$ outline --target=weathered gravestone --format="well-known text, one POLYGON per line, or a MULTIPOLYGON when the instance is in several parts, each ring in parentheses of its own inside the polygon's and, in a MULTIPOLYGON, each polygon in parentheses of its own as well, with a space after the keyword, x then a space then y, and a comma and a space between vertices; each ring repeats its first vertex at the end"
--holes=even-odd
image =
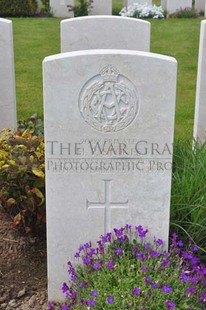
POLYGON ((142 52, 119 50, 91 50, 61 54, 48 57, 44 60, 44 88, 46 163, 47 238, 48 250, 48 276, 49 300, 62 300, 61 287, 62 282, 67 280, 67 259, 73 260, 74 255, 80 244, 90 241, 98 240, 100 235, 126 224, 139 225, 149 229, 152 237, 157 236, 163 239, 167 249, 169 221, 172 154, 176 85, 176 62, 174 58, 142 52))
POLYGON ((73 6, 75 1, 73 0, 50 0, 50 5, 51 13, 52 13, 54 17, 63 18, 68 17, 72 17, 74 16, 73 11, 72 12, 68 6, 73 6))
POLYGON ((205 0, 195 0, 195 8, 197 11, 198 12, 205 11, 205 0))
POLYGON ((93 0, 92 6, 90 10, 89 11, 89 15, 112 15, 112 0, 93 0))
POLYGON ((177 12, 179 10, 187 8, 192 8, 192 0, 161 0, 161 5, 163 9, 167 10, 168 14, 172 14, 177 12))
POLYGON ((197 77, 196 96, 195 110, 194 129, 194 138, 200 142, 204 143, 206 140, 206 22, 205 20, 201 22, 200 38, 199 45, 198 71, 197 77))
POLYGON ((12 128, 12 129, 16 128, 17 119, 16 112, 16 102, 15 83, 14 62, 13 41, 13 37, 12 22, 6 19, 0 18, 0 56, 1 54, 0 61, 0 77, 1 75, 0 84, 0 130, 4 128, 12 128))
POLYGON ((145 51, 150 51, 150 22, 125 17, 109 16, 96 16, 94 17, 83 17, 64 20, 61 23, 61 52, 66 52, 91 49, 125 49, 145 51))

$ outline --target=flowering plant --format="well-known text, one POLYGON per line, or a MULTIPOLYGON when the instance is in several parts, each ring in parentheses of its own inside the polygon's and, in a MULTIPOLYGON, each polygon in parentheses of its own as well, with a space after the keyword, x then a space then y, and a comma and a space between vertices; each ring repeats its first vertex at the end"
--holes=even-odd
MULTIPOLYGON (((205 309, 206 303, 206 267, 200 263, 199 259, 193 253, 197 251, 197 247, 190 245, 187 251, 183 250, 183 243, 174 232, 172 236, 170 251, 165 251, 162 239, 154 239, 154 244, 152 245, 147 242, 145 237, 149 230, 144 230, 142 226, 138 226, 133 229, 129 224, 124 227, 119 229, 114 229, 114 233, 108 233, 100 238, 97 242, 97 247, 93 247, 90 242, 80 246, 75 256, 76 260, 83 262, 74 267, 70 261, 68 263, 68 272, 70 276, 69 284, 63 283, 62 290, 67 300, 61 310, 76 309, 88 309, 92 308, 99 309, 139 309, 143 310, 178 309, 196 310, 205 309)), ((54 309, 51 303, 49 309, 54 309)))
POLYGON ((155 5, 141 4, 135 3, 132 5, 128 6, 128 8, 125 7, 121 10, 119 14, 122 16, 140 18, 147 18, 160 19, 165 17, 164 15, 164 11, 160 5, 159 7, 155 5))

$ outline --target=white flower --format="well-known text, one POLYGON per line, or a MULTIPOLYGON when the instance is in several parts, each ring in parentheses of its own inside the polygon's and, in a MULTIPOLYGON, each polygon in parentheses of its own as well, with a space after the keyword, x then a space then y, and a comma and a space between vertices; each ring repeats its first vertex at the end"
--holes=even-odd
POLYGON ((128 6, 128 8, 124 7, 120 12, 119 14, 122 16, 130 17, 143 18, 148 18, 148 17, 157 19, 160 18, 164 18, 164 14, 163 13, 164 11, 161 6, 151 5, 146 4, 148 3, 142 4, 135 3, 132 5, 128 6))

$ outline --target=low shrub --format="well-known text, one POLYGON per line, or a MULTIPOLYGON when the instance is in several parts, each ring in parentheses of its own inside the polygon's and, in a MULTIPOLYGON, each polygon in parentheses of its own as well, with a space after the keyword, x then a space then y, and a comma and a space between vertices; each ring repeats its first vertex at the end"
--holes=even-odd
POLYGON ((44 146, 43 137, 34 135, 27 128, 22 134, 20 131, 14 132, 5 129, 0 136, 0 204, 5 210, 11 214, 14 224, 22 231, 28 232, 41 233, 45 231, 45 191, 44 160, 44 146))
MULTIPOLYGON (((123 309, 152 310, 175 309, 196 310, 205 309, 206 301, 206 266, 202 265, 194 253, 198 250, 196 246, 190 245, 186 251, 183 247, 183 243, 174 232, 172 236, 170 251, 165 251, 162 239, 154 239, 154 245, 149 244, 146 238, 147 231, 140 225, 132 229, 131 225, 127 225, 119 229, 114 229, 114 233, 108 233, 97 241, 97 247, 92 247, 90 242, 80 246, 74 257, 78 260, 78 264, 75 268, 69 260, 68 265, 68 271, 70 278, 69 284, 63 282, 62 291, 65 295, 67 302, 63 305, 62 310, 73 309, 123 309)), ((52 304, 49 302, 49 308, 54 309, 52 304)))
POLYGON ((0 0, 0 16, 3 17, 28 17, 33 16, 36 14, 37 10, 37 1, 35 0, 0 0))
POLYGON ((197 18, 198 16, 198 15, 197 11, 193 8, 186 8, 182 9, 182 8, 178 10, 174 13, 169 15, 169 17, 174 18, 197 18))

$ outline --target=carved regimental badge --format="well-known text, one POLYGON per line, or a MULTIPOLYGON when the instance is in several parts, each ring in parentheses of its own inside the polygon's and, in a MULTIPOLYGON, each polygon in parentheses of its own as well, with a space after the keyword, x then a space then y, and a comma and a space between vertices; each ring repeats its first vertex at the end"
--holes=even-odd
POLYGON ((88 124, 97 130, 105 132, 110 132, 122 130, 132 123, 136 116, 138 109, 138 97, 135 90, 135 87, 131 81, 123 75, 119 74, 118 70, 111 65, 108 65, 100 71, 100 74, 95 76, 84 85, 80 93, 79 100, 79 107, 81 115, 88 124))

